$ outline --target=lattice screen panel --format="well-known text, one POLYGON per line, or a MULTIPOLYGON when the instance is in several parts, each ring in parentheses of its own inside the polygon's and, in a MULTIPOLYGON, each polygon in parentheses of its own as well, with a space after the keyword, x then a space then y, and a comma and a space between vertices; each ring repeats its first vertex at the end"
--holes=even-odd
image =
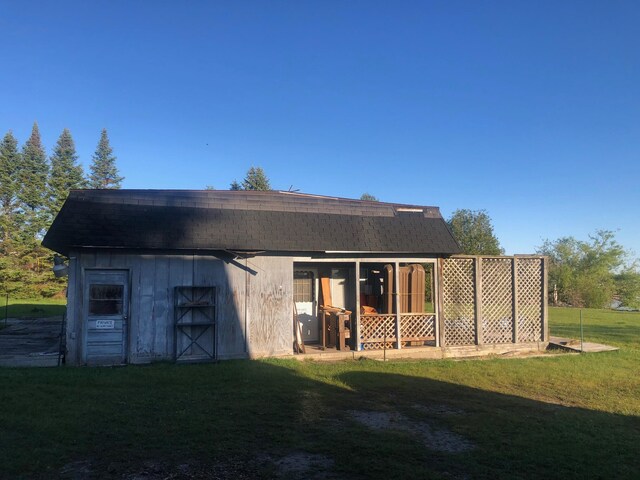
POLYGON ((401 339, 403 342, 408 341, 426 341, 435 339, 435 315, 425 314, 402 314, 400 320, 400 325, 401 339))
POLYGON ((475 301, 474 260, 470 258, 443 258, 442 269, 443 323, 444 345, 470 345, 476 342, 475 320, 475 301))
POLYGON ((518 291, 517 301, 518 311, 518 342, 530 342, 541 341, 543 338, 543 280, 542 259, 538 258, 517 258, 516 263, 518 291))
POLYGON ((482 265, 482 338, 483 343, 508 343, 513 341, 513 299, 512 276, 512 260, 508 258, 482 258, 482 265))
POLYGON ((380 349, 385 348, 385 339, 386 341, 386 348, 394 348, 396 344, 396 319, 395 315, 360 315, 360 332, 362 349, 367 350, 380 349))

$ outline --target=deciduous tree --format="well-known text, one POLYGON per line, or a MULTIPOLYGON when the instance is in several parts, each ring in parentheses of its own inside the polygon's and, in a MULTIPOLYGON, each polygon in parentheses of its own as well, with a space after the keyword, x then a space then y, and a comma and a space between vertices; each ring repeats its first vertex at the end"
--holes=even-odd
POLYGON ((638 302, 639 289, 638 274, 635 263, 629 263, 630 254, 615 240, 615 234, 607 230, 599 230, 589 237, 589 241, 581 241, 571 237, 564 237, 553 241, 547 240, 537 250, 538 254, 546 255, 550 258, 549 281, 550 289, 557 288, 559 301, 575 306, 598 308, 608 307, 616 293, 621 294, 627 304, 634 304, 638 302))
POLYGON ((360 200, 369 201, 379 201, 379 199, 373 195, 366 192, 361 195, 360 200))
POLYGON ((614 279, 616 287, 616 291, 621 301, 624 306, 636 309, 640 308, 640 272, 637 263, 628 266, 615 276, 614 279))
POLYGON ((504 251, 494 233, 490 217, 485 210, 475 211, 464 209, 458 209, 452 215, 447 223, 453 235, 461 246, 463 253, 473 255, 502 255, 504 251))

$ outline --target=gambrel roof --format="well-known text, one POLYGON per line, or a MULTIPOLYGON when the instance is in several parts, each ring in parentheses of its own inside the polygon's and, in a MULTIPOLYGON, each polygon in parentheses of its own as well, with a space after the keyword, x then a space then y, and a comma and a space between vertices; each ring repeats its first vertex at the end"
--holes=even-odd
POLYGON ((288 253, 327 252, 406 253, 445 255, 460 253, 460 248, 447 227, 437 207, 394 204, 279 191, 91 190, 73 190, 43 240, 44 246, 63 254, 78 248, 110 248, 176 251, 258 251, 288 253))

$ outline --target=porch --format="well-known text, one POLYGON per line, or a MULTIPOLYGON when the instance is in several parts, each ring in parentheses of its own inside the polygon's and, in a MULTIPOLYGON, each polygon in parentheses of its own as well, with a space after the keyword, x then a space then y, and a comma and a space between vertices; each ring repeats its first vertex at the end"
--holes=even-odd
POLYGON ((435 308, 436 276, 436 259, 381 259, 372 260, 356 259, 350 262, 332 260, 294 263, 294 334, 297 346, 296 351, 304 354, 340 353, 439 346, 438 337, 438 315, 435 308))
POLYGON ((305 353, 305 358, 334 359, 353 357, 358 351, 358 357, 437 358, 473 356, 511 352, 545 350, 548 340, 546 260, 543 256, 455 256, 447 258, 316 259, 310 262, 294 261, 294 352, 305 353))

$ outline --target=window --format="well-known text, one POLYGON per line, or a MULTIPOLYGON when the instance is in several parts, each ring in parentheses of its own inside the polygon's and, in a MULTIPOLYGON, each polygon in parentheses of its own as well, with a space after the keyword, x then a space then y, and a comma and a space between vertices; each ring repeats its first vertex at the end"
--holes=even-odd
POLYGON ((308 271, 298 271, 294 273, 294 302, 314 302, 313 277, 313 273, 308 271))
POLYGON ((124 285, 92 284, 89 287, 89 315, 122 315, 123 311, 123 305, 124 285))

